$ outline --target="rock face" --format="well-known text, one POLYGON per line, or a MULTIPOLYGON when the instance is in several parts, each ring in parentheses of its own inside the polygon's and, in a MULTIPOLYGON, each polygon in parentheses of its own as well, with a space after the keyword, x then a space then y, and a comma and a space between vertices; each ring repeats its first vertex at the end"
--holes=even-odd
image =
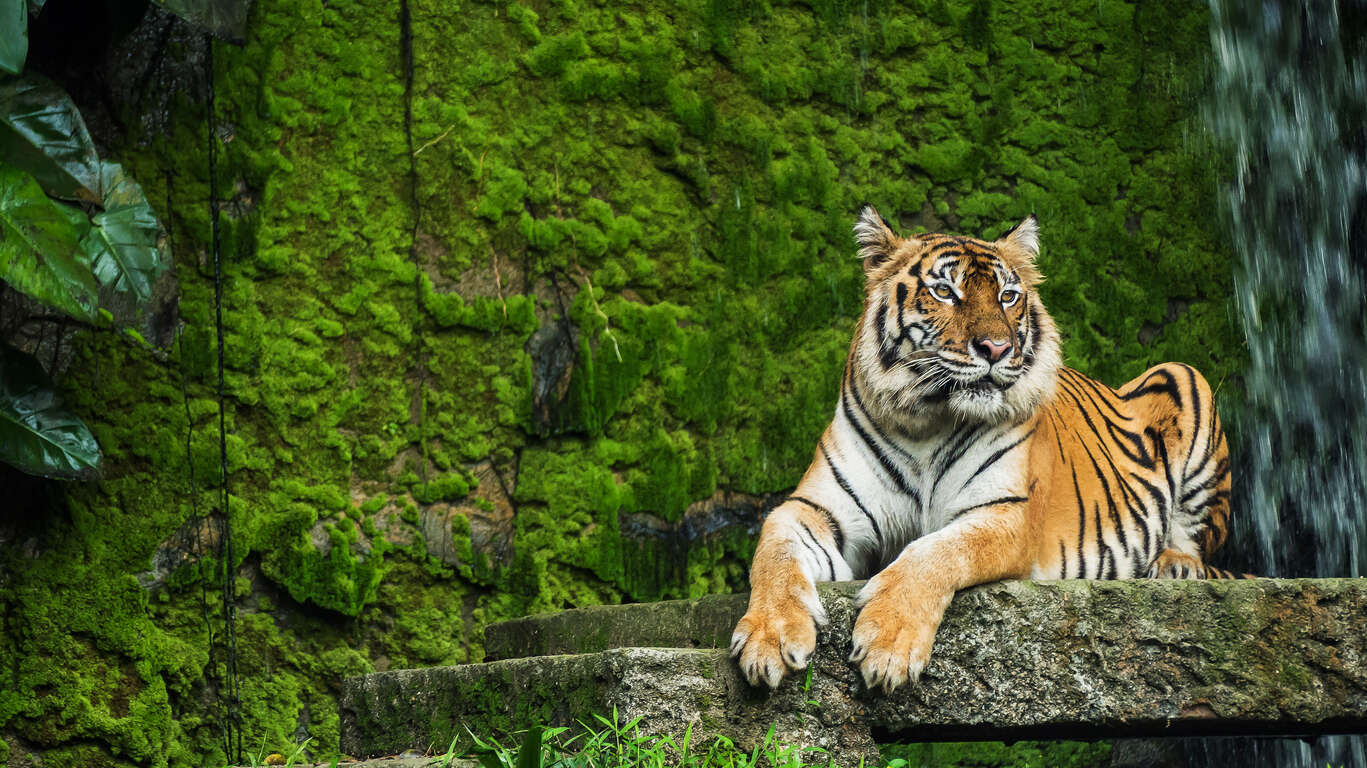
POLYGON ((624 721, 641 716, 641 728, 660 734, 724 735, 749 748, 761 742, 772 724, 784 743, 822 747, 851 762, 874 753, 875 736, 910 740, 1218 734, 1311 734, 1367 730, 1367 579, 1256 580, 1229 582, 1108 581, 1000 582, 959 593, 939 630, 931 663, 919 683, 886 696, 865 690, 848 656, 858 582, 824 585, 819 590, 831 620, 819 639, 810 677, 791 676, 773 693, 747 686, 724 650, 731 628, 746 608, 744 595, 588 609, 522 619, 488 627, 486 647, 504 660, 481 664, 377 674, 347 680, 342 705, 342 750, 354 754, 378 754, 430 743, 446 743, 463 724, 478 732, 506 732, 538 723, 569 725, 615 708, 624 721))

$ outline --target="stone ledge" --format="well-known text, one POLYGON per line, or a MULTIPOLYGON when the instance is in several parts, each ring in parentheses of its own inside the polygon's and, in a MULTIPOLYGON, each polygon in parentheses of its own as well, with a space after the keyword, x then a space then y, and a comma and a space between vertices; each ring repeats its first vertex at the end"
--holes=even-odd
POLYGON ((467 666, 380 673, 346 681, 342 707, 342 750, 352 754, 376 754, 448 742, 461 723, 480 733, 504 733, 533 724, 570 724, 616 708, 624 721, 640 716, 647 732, 679 735, 691 724, 697 736, 725 735, 749 749, 774 725, 784 743, 825 747, 851 762, 874 751, 874 737, 925 740, 1220 734, 1299 735, 1367 730, 1367 579, 1254 580, 1227 582, 1109 581, 1001 582, 964 591, 955 598, 936 637, 934 655, 920 683, 886 696, 865 690, 848 655, 857 583, 822 585, 820 592, 831 621, 820 637, 810 679, 790 678, 773 693, 746 686, 724 650, 701 647, 723 644, 746 602, 742 596, 574 611, 490 627, 497 648, 508 656, 568 649, 595 649, 594 653, 518 658, 467 666), (598 649, 605 643, 633 643, 700 647, 598 649))

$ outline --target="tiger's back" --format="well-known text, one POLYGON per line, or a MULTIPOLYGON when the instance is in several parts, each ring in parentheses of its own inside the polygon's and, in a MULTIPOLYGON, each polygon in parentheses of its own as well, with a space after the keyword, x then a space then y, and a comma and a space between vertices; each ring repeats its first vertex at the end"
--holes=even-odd
POLYGON ((1117 390, 1069 368, 1060 368, 1055 396, 1041 408, 1030 454, 1031 514, 1037 531, 1036 552, 1030 575, 1037 578, 1229 577, 1205 561, 1225 540, 1229 511, 1230 474, 1228 448, 1207 382, 1193 367, 1168 362, 1151 368, 1117 390))

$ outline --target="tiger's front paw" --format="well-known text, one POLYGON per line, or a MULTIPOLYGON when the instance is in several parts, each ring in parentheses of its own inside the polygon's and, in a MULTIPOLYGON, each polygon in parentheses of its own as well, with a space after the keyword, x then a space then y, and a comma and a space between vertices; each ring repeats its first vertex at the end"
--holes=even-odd
POLYGON ((883 578, 881 574, 869 581, 859 595, 859 603, 862 607, 853 629, 850 661, 858 663, 866 686, 870 688, 882 687, 886 694, 906 682, 918 680, 929 659, 936 631, 953 593, 939 594, 923 587, 911 586, 911 579, 883 578))
POLYGON ((737 658, 743 675, 751 685, 767 684, 770 689, 776 688, 787 671, 804 669, 815 649, 817 626, 825 624, 825 615, 813 586, 808 582, 774 594, 754 594, 747 612, 737 624, 730 645, 731 656, 737 658))

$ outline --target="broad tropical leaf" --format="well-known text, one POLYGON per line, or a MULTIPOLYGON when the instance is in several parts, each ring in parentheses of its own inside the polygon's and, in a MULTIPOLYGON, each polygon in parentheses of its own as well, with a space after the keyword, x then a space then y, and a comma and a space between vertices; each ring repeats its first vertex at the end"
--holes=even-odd
POLYGON ((38 362, 32 356, 10 347, 0 344, 0 460, 30 474, 52 477, 72 478, 90 474, 99 465, 100 453, 97 442, 84 423, 62 407, 54 389, 38 362))
POLYGON ((31 72, 20 78, 7 78, 0 82, 0 160, 31 174, 50 196, 101 204, 98 156, 79 111, 64 90, 47 79, 31 72))
POLYGON ((117 163, 101 162, 104 212, 93 217, 93 225, 80 244, 90 257, 94 273, 100 284, 130 298, 138 308, 150 298, 153 284, 167 268, 157 244, 159 224, 140 187, 117 163))
POLYGON ((78 210, 55 203, 46 196, 35 180, 19 170, 0 164, 0 280, 41 302, 82 320, 92 320, 97 303, 97 288, 87 255, 79 243, 90 225, 78 210))
POLYGON ((161 6, 191 23, 216 35, 221 38, 235 42, 244 41, 250 6, 250 0, 154 0, 161 6))
POLYGON ((29 5, 27 0, 0 0, 0 68, 16 75, 22 71, 26 58, 28 46, 27 29, 29 5))

